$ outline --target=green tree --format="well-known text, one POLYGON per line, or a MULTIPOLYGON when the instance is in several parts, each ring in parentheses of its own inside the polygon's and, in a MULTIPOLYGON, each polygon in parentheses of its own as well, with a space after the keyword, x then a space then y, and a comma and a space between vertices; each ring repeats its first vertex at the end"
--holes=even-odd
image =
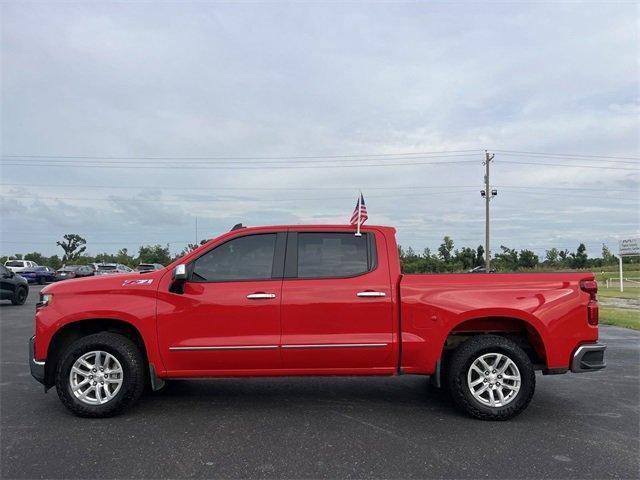
POLYGON ((140 246, 138 254, 137 263, 158 263, 164 265, 168 265, 171 261, 171 257, 169 248, 169 244, 164 247, 158 244, 154 245, 140 246))
POLYGON ((73 261, 79 258, 86 250, 86 240, 78 234, 67 234, 63 236, 64 241, 60 241, 56 242, 63 250, 64 254, 62 259, 64 263, 73 261))
POLYGON ((476 250, 476 261, 475 266, 484 266, 485 264, 485 258, 484 260, 485 251, 484 247, 481 245, 479 245, 476 250))
POLYGON ((549 250, 548 249, 545 253, 545 263, 549 264, 551 266, 555 266, 559 263, 560 257, 559 253, 560 253, 558 249, 554 247, 549 250))
POLYGON ((586 268, 588 260, 588 256, 586 252, 586 247, 584 243, 580 243, 575 253, 570 253, 571 261, 571 267, 577 269, 586 268))
POLYGON ((518 261, 518 265, 520 268, 531 269, 536 267, 539 262, 539 258, 534 252, 530 250, 525 249, 520 251, 518 261))
POLYGON ((610 249, 603 243, 602 246, 602 261, 604 265, 610 265, 618 263, 618 259, 615 255, 611 253, 610 249))
POLYGON ((501 270, 512 271, 518 270, 518 254, 517 250, 500 245, 501 253, 497 253, 495 256, 496 267, 501 270))
POLYGON ((24 259, 36 262, 39 265, 44 266, 48 265, 48 258, 38 252, 32 252, 24 255, 24 259))
POLYGON ((446 263, 450 262, 451 258, 451 254, 454 247, 454 242, 449 236, 445 236, 442 243, 438 249, 438 252, 441 259, 446 263))

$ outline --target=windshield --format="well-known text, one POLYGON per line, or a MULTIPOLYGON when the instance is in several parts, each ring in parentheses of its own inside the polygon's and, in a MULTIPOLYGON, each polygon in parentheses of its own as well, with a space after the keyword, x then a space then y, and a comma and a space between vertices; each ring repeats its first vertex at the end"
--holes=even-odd
POLYGON ((98 268, 98 270, 105 271, 110 271, 115 270, 118 268, 114 265, 99 265, 98 268))
POLYGON ((5 266, 12 267, 22 267, 24 266, 24 262, 20 261, 9 261, 5 263, 5 266))
POLYGON ((137 268, 138 271, 154 270, 154 265, 150 264, 140 264, 137 268))

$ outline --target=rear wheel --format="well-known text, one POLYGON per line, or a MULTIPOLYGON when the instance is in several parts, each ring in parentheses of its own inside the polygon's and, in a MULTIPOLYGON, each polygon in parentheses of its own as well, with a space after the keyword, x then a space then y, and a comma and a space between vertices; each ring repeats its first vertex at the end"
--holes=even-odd
POLYGON ((455 350, 452 356, 449 371, 449 386, 453 399, 458 406, 474 417, 485 420, 506 420, 519 414, 529 405, 535 389, 535 373, 531 361, 525 352, 513 341, 503 337, 488 335, 472 337, 455 350))
POLYGON ((145 386, 145 373, 143 356, 137 346, 129 339, 119 334, 104 332, 83 337, 72 344, 63 355, 56 372, 56 387, 58 395, 63 404, 74 414, 85 417, 106 417, 115 415, 132 405, 140 398, 145 386))
POLYGON ((23 305, 26 301, 28 295, 28 291, 26 287, 21 286, 16 289, 14 296, 11 300, 13 305, 23 305))
POLYGON ((46 283, 45 278, 44 276, 40 276, 38 279, 39 286, 40 285, 44 285, 46 283))

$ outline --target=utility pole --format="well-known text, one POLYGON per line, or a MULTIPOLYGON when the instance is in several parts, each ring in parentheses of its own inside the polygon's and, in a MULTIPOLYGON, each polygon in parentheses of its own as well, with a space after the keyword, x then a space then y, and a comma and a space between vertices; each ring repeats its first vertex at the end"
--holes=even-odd
POLYGON ((490 190, 490 162, 494 159, 494 154, 490 154, 485 149, 485 160, 483 163, 485 166, 485 189, 481 191, 481 195, 485 200, 485 272, 490 274, 491 264, 490 241, 490 200, 498 194, 496 189, 490 190))

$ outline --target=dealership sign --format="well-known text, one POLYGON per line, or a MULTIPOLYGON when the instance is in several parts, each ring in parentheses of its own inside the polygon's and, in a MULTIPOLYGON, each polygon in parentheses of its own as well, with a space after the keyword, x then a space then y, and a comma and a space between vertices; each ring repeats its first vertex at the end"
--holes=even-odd
POLYGON ((640 255, 640 238, 632 238, 628 239, 624 239, 619 241, 619 256, 627 256, 640 255))

